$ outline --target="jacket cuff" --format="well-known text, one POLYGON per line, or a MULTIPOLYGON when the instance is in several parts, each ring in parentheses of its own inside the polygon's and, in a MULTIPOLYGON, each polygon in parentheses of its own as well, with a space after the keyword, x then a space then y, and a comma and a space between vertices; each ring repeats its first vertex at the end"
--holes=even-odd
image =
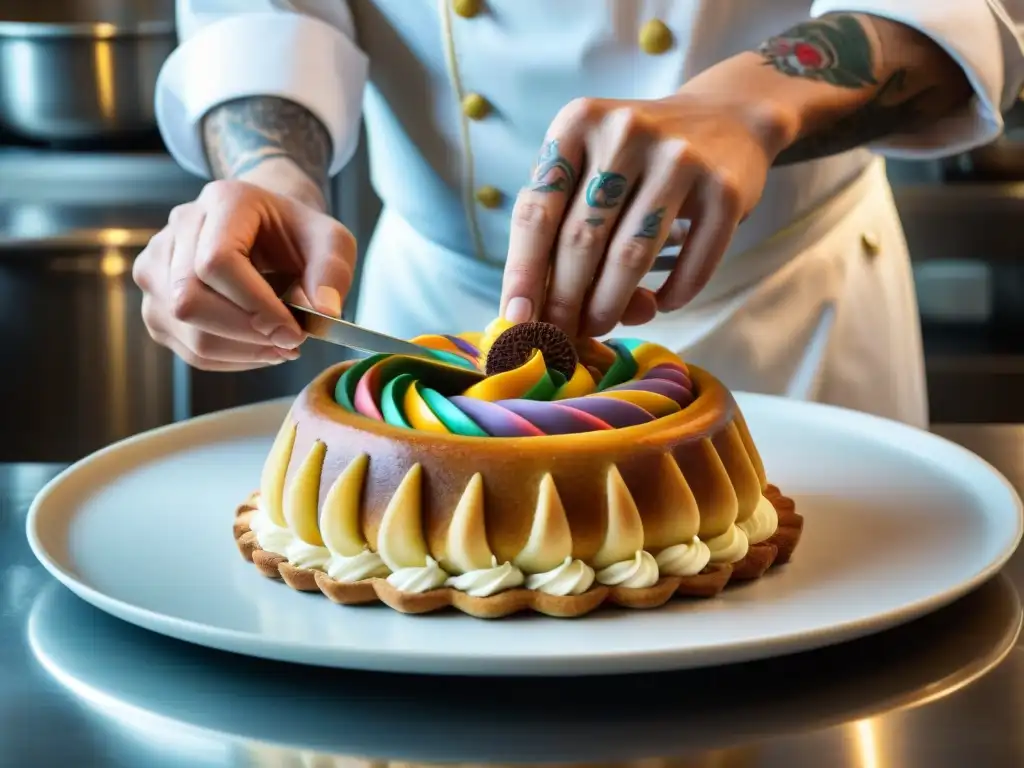
POLYGON ((917 30, 943 48, 964 71, 974 91, 974 95, 967 105, 924 128, 910 133, 892 134, 867 146, 890 157, 912 159, 929 159, 959 153, 990 142, 1000 135, 1004 125, 1001 110, 1004 82, 1004 64, 998 23, 985 0, 957 0, 953 3, 930 0, 815 0, 810 10, 813 18, 832 13, 859 13, 884 18, 917 30))
POLYGON ((367 76, 367 56, 336 27, 302 14, 274 12, 234 15, 199 29, 173 52, 161 68, 156 87, 155 112, 162 137, 171 155, 185 170, 208 179, 211 175, 201 141, 201 120, 211 109, 230 100, 252 96, 274 96, 288 99, 306 108, 321 121, 331 137, 333 148, 330 175, 338 173, 353 156, 358 143, 362 96, 367 76))

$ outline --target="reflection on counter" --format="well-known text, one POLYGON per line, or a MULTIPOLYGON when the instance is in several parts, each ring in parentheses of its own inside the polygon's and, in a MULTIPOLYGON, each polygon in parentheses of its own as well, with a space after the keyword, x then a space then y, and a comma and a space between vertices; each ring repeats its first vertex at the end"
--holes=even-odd
MULTIPOLYGON (((149 633, 97 611, 54 582, 37 597, 29 618, 29 644, 37 662, 57 682, 105 720, 111 750, 129 742, 143 765, 174 759, 188 766, 260 765, 311 768, 468 763, 499 766, 509 764, 700 767, 806 766, 936 766, 904 755, 897 764, 887 761, 894 749, 882 735, 893 718, 915 716, 925 724, 942 713, 940 701, 975 682, 1007 656, 1020 634, 1022 613, 1017 590, 1001 575, 946 609, 881 635, 793 657, 681 673, 566 679, 443 678, 365 673, 291 665, 212 651, 149 633)), ((21 736, 52 764, 61 762, 61 745, 28 732, 21 736)), ((954 743, 944 744, 942 731, 935 731, 930 743, 953 754, 954 743)))

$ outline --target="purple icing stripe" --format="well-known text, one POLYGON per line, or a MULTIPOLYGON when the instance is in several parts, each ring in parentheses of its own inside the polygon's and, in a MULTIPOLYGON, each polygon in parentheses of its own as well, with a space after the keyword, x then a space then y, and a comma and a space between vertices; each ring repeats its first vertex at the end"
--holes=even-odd
POLYGON ((638 381, 632 381, 612 387, 607 391, 644 391, 659 394, 671 399, 681 406, 689 404, 693 399, 690 391, 676 382, 663 379, 645 379, 638 381))
POLYGON ((474 346, 465 340, 458 337, 445 334, 447 335, 442 336, 467 354, 475 358, 479 357, 479 350, 474 346))
POLYGON ((677 366, 671 365, 660 365, 652 368, 643 376, 643 380, 656 379, 661 379, 673 381, 692 391, 692 383, 687 373, 677 366))
POLYGON ((559 404, 593 415, 614 428, 623 428, 638 425, 652 421, 654 417, 641 407, 629 402, 603 397, 585 396, 558 401, 559 404))
POLYGON ((577 433, 611 429, 611 425, 590 414, 559 403, 525 400, 501 400, 497 404, 523 417, 549 435, 577 433))
POLYGON ((510 437, 543 436, 543 432, 524 418, 494 403, 458 395, 452 397, 448 400, 480 426, 485 432, 494 437, 510 437))

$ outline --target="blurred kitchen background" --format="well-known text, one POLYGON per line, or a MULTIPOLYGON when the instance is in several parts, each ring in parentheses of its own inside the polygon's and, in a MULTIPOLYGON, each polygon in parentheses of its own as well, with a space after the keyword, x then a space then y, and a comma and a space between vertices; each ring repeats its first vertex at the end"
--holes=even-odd
MULTIPOLYGON (((161 63, 174 47, 173 0, 0 0, 0 409, 0 461, 71 461, 123 436, 213 410, 294 393, 341 354, 321 343, 308 344, 300 360, 263 371, 225 375, 191 370, 150 339, 140 317, 141 295, 131 279, 132 260, 165 222, 171 207, 196 197, 203 183, 179 169, 163 149, 152 114, 153 88, 161 63)), ((1024 102, 1010 113, 1005 137, 986 148, 940 162, 888 164, 915 266, 925 338, 932 417, 935 422, 1024 422, 1024 220, 1024 102)), ((334 184, 335 215, 364 243, 380 209, 369 187, 365 157, 361 152, 334 184)))

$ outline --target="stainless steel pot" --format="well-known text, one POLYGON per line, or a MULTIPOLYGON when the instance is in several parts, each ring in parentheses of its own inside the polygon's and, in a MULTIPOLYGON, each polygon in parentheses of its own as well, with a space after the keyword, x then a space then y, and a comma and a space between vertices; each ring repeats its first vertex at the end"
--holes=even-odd
POLYGON ((0 6, 0 104, 0 126, 27 139, 48 142, 74 142, 115 139, 155 131, 154 88, 161 65, 175 47, 174 0, 5 0, 0 6))

